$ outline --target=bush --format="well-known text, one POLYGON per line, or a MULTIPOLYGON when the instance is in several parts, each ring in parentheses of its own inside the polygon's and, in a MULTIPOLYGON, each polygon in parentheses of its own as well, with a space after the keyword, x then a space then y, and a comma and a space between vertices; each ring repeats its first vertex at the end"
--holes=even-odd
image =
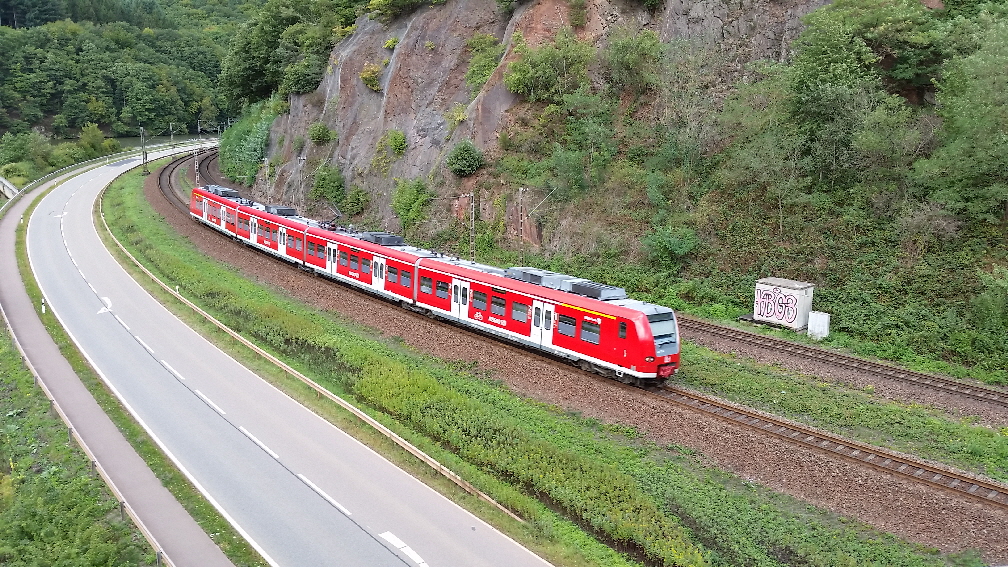
POLYGON ((658 76, 665 48, 654 31, 644 30, 635 34, 624 28, 617 31, 603 54, 612 85, 620 90, 629 89, 639 95, 659 84, 658 76))
POLYGON ((465 140, 455 145, 446 160, 446 164, 451 171, 456 175, 460 177, 467 177, 474 173, 484 165, 484 157, 481 151, 469 140, 465 140))
POLYGON ((263 163, 272 124, 277 115, 271 101, 264 101, 249 107, 235 124, 225 130, 221 137, 219 158, 222 173, 233 181, 251 185, 263 163))
POLYGON ((652 260, 657 262, 666 264, 677 261, 692 252, 699 244, 699 239, 694 230, 684 227, 661 227, 645 237, 644 244, 652 260))
POLYGON ((308 128, 308 138, 316 145, 323 145, 335 140, 335 133, 328 128, 323 122, 315 122, 308 128))
POLYGON ((355 216, 365 211, 370 203, 370 198, 368 193, 360 187, 354 186, 353 188, 343 201, 341 207, 341 211, 347 216, 355 216))
POLYGON ((382 71, 382 66, 368 62, 364 64, 359 76, 366 86, 376 92, 381 92, 382 89, 379 77, 382 71))
POLYGON ((282 80, 278 90, 279 94, 283 96, 290 94, 301 94, 310 92, 317 89, 322 79, 326 60, 322 56, 310 55, 290 65, 284 70, 282 80))
POLYGON ((396 190, 391 205, 393 210, 401 221, 404 231, 407 231, 421 222, 425 217, 425 211, 427 204, 434 198, 422 179, 408 180, 396 179, 396 190))
POLYGON ((510 63, 504 75, 504 83, 511 92, 524 96, 530 101, 543 101, 560 103, 564 94, 575 91, 588 80, 587 67, 595 55, 595 49, 592 45, 578 40, 570 28, 566 28, 557 33, 554 43, 547 43, 536 49, 528 48, 521 34, 515 33, 515 52, 518 58, 510 63))
POLYGON ((467 47, 472 54, 469 65, 465 75, 465 79, 474 96, 479 92, 497 67, 506 48, 495 36, 477 32, 467 42, 467 47))
POLYGON ((400 130, 390 130, 387 134, 387 143, 394 156, 399 157, 403 156, 407 148, 407 144, 405 134, 400 130))
POLYGON ((339 168, 323 165, 316 172, 312 188, 309 193, 309 197, 314 200, 323 200, 338 204, 344 200, 345 196, 345 180, 339 168))
POLYGON ((400 40, 396 37, 391 37, 385 42, 383 46, 385 49, 394 50, 400 40))

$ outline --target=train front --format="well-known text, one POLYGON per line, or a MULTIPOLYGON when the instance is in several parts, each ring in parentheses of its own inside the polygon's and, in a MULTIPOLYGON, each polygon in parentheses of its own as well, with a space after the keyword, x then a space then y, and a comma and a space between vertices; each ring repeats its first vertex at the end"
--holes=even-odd
POLYGON ((680 363, 680 336, 677 318, 672 310, 661 306, 651 306, 647 313, 647 319, 654 345, 654 355, 644 358, 647 362, 655 364, 657 373, 656 380, 661 383, 670 378, 678 371, 680 363))

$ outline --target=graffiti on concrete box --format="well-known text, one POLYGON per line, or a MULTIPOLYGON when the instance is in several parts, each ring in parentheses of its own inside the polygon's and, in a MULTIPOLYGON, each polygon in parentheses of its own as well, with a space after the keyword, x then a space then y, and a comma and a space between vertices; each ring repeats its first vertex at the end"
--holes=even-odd
POLYGON ((798 315, 798 298, 794 295, 787 293, 776 287, 771 289, 757 287, 755 291, 754 316, 758 319, 774 319, 781 322, 794 323, 798 315))

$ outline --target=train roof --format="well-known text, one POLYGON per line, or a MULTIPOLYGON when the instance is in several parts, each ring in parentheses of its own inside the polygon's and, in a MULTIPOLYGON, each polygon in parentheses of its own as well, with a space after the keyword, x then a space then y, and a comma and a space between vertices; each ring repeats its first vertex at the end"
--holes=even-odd
POLYGON ((308 234, 323 239, 340 241, 353 247, 387 256, 412 264, 419 260, 422 266, 458 276, 471 277, 472 270, 485 274, 485 283, 510 288, 522 293, 541 297, 555 303, 565 304, 581 309, 591 311, 599 306, 594 302, 600 301, 625 311, 620 315, 629 319, 673 312, 670 308, 629 298, 624 289, 573 276, 532 267, 518 267, 504 268, 483 264, 409 245, 400 236, 384 232, 357 231, 352 227, 338 226, 299 216, 293 208, 266 205, 238 197, 222 196, 219 192, 195 189, 195 191, 234 202, 238 207, 290 228, 303 229, 308 234))

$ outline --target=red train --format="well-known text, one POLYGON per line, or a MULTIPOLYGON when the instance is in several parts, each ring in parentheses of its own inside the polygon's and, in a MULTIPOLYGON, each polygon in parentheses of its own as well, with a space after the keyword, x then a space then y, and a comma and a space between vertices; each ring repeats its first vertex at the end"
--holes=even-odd
POLYGON ((501 269, 406 245, 401 237, 383 232, 355 232, 298 216, 293 208, 269 206, 241 198, 236 191, 217 186, 192 189, 190 208, 192 217, 249 245, 327 277, 344 282, 407 307, 458 323, 533 349, 537 349, 578 363, 582 368, 638 385, 661 383, 675 374, 679 367, 680 351, 678 323, 672 309, 627 298, 623 289, 548 271, 524 267, 501 269))

